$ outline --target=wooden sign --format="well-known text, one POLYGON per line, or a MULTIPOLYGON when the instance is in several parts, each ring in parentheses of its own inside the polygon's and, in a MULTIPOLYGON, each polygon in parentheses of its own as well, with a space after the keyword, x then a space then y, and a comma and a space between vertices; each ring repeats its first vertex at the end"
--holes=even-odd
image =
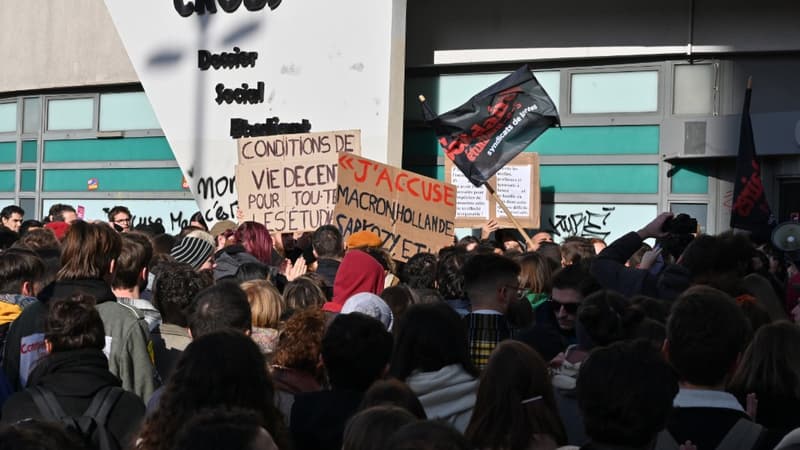
POLYGON ((334 214, 334 222, 345 237, 362 230, 374 231, 382 240, 384 246, 396 260, 404 261, 420 252, 436 253, 439 249, 453 244, 454 240, 456 201, 456 189, 454 185, 347 153, 339 155, 339 175, 338 198, 334 214))
MULTIPOLYGON (((539 158, 537 153, 520 153, 492 177, 489 182, 520 224, 527 228, 540 228, 541 202, 539 176, 539 158)), ((457 186, 456 215, 456 227, 478 228, 491 219, 497 219, 500 228, 514 228, 514 226, 484 187, 475 187, 449 159, 445 157, 445 180, 457 186)))
POLYGON ((331 132, 295 134, 243 139, 238 140, 238 157, 239 163, 236 167, 236 184, 239 205, 246 219, 262 223, 272 232, 312 231, 320 226, 332 223, 333 211, 336 204, 338 161, 338 153, 360 154, 360 132, 356 130, 331 132))

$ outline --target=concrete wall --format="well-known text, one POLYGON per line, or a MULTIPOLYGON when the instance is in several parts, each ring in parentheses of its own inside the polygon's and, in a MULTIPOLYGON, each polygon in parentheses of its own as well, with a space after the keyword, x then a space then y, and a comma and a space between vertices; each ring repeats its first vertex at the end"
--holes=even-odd
POLYGON ((0 92, 35 90, 67 86, 83 86, 139 82, 135 72, 102 0, 24 0, 0 0, 0 60, 4 69, 0 72, 0 92))

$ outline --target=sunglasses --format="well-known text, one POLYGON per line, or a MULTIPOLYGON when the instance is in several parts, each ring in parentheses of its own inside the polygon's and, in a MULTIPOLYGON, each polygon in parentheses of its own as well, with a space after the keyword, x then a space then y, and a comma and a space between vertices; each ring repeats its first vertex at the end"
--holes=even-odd
POLYGON ((562 308, 569 314, 574 315, 577 313, 579 305, 578 303, 562 303, 552 298, 549 300, 552 304, 554 312, 558 312, 562 308))

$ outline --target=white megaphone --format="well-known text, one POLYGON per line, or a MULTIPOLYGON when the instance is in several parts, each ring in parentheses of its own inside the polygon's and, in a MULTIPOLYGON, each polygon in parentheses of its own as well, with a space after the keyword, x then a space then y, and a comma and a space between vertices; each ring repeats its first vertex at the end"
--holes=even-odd
POLYGON ((771 240, 773 244, 776 248, 785 252, 796 252, 800 251, 800 223, 792 221, 786 222, 780 224, 773 230, 771 240))

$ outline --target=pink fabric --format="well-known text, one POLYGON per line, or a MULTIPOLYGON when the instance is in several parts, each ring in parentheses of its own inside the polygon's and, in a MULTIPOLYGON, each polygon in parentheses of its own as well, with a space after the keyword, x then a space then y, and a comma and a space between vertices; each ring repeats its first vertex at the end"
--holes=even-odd
POLYGON ((322 310, 339 314, 346 300, 358 293, 367 292, 380 295, 384 287, 384 269, 375 259, 366 253, 358 250, 351 250, 346 253, 339 267, 334 281, 333 294, 332 300, 324 304, 322 310))

